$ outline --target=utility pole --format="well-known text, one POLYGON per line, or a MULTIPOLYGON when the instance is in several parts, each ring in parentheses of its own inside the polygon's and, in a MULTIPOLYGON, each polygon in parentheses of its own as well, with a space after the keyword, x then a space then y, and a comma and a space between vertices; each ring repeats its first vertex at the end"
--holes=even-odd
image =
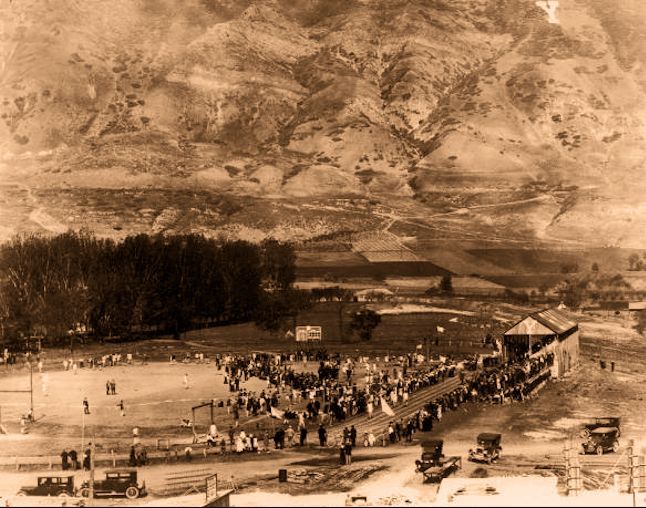
POLYGON ((92 442, 90 448, 90 468, 89 491, 89 499, 92 500, 94 499, 94 466, 95 444, 95 433, 94 433, 92 442))
POLYGON ((35 418, 34 410, 33 395, 33 365, 30 358, 30 364, 29 362, 30 368, 30 411, 31 419, 34 420, 35 418))

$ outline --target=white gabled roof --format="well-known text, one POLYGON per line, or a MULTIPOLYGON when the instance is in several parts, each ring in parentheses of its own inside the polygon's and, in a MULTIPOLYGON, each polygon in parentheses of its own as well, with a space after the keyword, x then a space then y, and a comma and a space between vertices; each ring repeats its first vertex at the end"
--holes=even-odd
POLYGON ((539 335, 543 336, 548 335, 553 335, 555 332, 532 317, 532 316, 528 316, 503 334, 506 336, 515 335, 539 335))
POLYGON ((505 336, 514 335, 545 335, 562 334, 578 326, 576 322, 570 319, 566 313, 560 310, 554 309, 545 309, 540 311, 532 313, 514 325, 511 329, 504 333, 505 336))

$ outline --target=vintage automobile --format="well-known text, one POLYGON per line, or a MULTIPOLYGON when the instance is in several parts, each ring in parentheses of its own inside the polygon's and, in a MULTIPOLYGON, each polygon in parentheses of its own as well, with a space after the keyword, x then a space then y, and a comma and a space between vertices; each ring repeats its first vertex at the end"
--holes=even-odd
POLYGON ((601 455, 606 452, 617 452, 619 448, 618 435, 618 429, 615 427, 598 427, 591 431, 586 441, 582 443, 583 454, 591 454, 595 453, 601 455))
MULTIPOLYGON (((94 497, 117 497, 124 496, 129 499, 133 499, 146 496, 147 494, 145 483, 138 485, 137 468, 120 468, 118 469, 105 470, 105 480, 94 481, 94 497)), ((90 497, 90 489, 89 482, 85 481, 82 485, 80 491, 81 496, 86 497, 90 497)))
POLYGON ((588 437, 592 431, 598 428, 603 427, 613 427, 617 429, 617 438, 621 435, 620 429, 621 417, 597 417, 592 421, 584 424, 583 428, 581 432, 581 437, 588 437))
POLYGON ((501 434, 497 433, 482 433, 477 436, 477 443, 475 448, 469 450, 469 460, 477 462, 485 462, 489 464, 499 459, 502 451, 501 442, 501 434))
POLYGON ((47 476, 38 476, 36 486, 31 486, 21 487, 20 491, 16 494, 22 496, 26 495, 35 496, 48 496, 71 497, 75 496, 74 475, 47 475, 47 476))
POLYGON ((443 440, 428 440, 421 443, 422 449, 421 458, 415 461, 416 467, 416 472, 422 473, 424 482, 438 483, 445 478, 462 467, 461 457, 445 457, 442 452, 443 450, 443 440))
POLYGON ((443 457, 443 440, 426 440, 421 443, 422 449, 421 459, 415 461, 417 471, 430 467, 440 465, 443 457))

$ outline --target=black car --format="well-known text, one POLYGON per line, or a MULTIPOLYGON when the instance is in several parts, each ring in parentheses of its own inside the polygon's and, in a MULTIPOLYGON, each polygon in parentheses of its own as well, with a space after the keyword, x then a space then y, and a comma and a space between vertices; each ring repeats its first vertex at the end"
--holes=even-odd
POLYGON ((429 440, 421 442, 422 450, 421 458, 415 461, 417 471, 423 471, 431 467, 435 467, 441 465, 443 457, 443 440, 429 440))
MULTIPOLYGON (((118 469, 105 470, 105 480, 94 480, 94 497, 119 497, 124 496, 129 499, 133 499, 146 496, 147 494, 145 484, 138 484, 137 468, 122 468, 118 469)), ((80 492, 81 496, 86 497, 90 497, 90 491, 89 482, 86 481, 82 484, 80 492)))
POLYGON ((74 497, 75 493, 74 480, 74 475, 50 475, 46 476, 39 476, 37 479, 37 485, 22 487, 17 495, 44 496, 74 497))
POLYGON ((469 460, 477 462, 485 462, 489 464, 499 459, 502 451, 501 442, 501 434, 497 433, 482 433, 477 436, 477 444, 475 448, 469 450, 469 460))
POLYGON ((603 427, 611 427, 617 429, 617 438, 621 435, 620 429, 621 419, 620 417, 596 417, 592 421, 585 424, 584 425, 581 433, 581 437, 588 437, 595 429, 603 427))
POLYGON ((596 454, 601 455, 607 452, 617 452, 619 448, 618 435, 618 429, 615 427, 598 427, 591 431, 587 439, 582 445, 582 450, 584 454, 596 454))

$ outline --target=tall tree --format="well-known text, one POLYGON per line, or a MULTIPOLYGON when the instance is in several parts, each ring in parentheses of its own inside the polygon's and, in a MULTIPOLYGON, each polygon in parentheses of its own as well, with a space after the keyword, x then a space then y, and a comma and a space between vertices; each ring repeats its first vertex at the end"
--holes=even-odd
POLYGON ((272 238, 264 240, 261 244, 263 283, 265 287, 273 289, 287 289, 294 281, 296 277, 295 266, 296 256, 292 244, 281 242, 272 238))
POLYGON ((440 282, 440 288, 441 292, 446 294, 454 292, 453 291, 452 277, 451 274, 446 273, 442 278, 440 282))
POLYGON ((350 329, 356 332, 359 336, 361 340, 368 341, 371 339, 373 331, 381 323, 381 315, 371 309, 361 309, 353 314, 350 324, 350 329))

